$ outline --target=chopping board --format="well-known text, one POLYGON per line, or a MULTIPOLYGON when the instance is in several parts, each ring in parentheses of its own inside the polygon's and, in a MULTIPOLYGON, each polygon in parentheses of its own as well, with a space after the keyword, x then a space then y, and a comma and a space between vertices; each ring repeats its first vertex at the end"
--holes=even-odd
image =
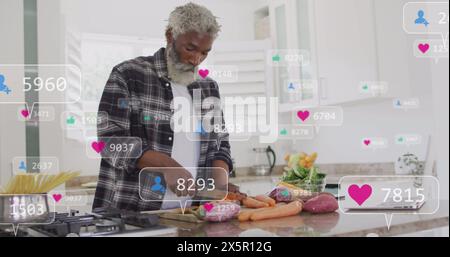
POLYGON ((205 221, 198 219, 194 214, 186 213, 185 214, 179 213, 172 213, 168 212, 170 213, 164 213, 158 214, 160 218, 165 219, 181 221, 192 223, 204 223, 205 221))
MULTIPOLYGON (((206 222, 198 218, 193 214, 191 212, 192 208, 186 208, 183 214, 182 210, 179 208, 168 212, 159 213, 158 216, 163 219, 165 219, 181 221, 192 223, 201 223, 206 222)), ((198 207, 193 207, 196 208, 198 207)))
POLYGON ((179 209, 164 210, 148 211, 143 211, 140 213, 149 214, 155 214, 157 215, 162 219, 174 220, 187 222, 192 223, 201 223, 205 222, 205 221, 198 219, 194 214, 190 213, 191 208, 186 208, 186 209, 183 215, 181 208, 177 208, 179 209))
MULTIPOLYGON (((184 214, 182 212, 181 208, 180 208, 169 210, 154 211, 153 213, 158 214, 159 217, 163 219, 182 221, 192 223, 202 223, 206 222, 196 217, 194 214, 190 213, 191 210, 199 207, 189 207, 191 208, 186 208, 184 214)), ((226 197, 227 193, 226 191, 222 191, 216 190, 218 191, 205 193, 206 192, 199 192, 195 195, 201 198, 208 199, 206 198, 219 199, 223 199, 226 197)))
MULTIPOLYGON (((169 212, 164 212, 158 213, 158 216, 163 219, 174 220, 187 222, 192 223, 202 223, 207 222, 198 218, 193 214, 189 212, 188 207, 183 215, 183 213, 181 213, 181 209, 173 210, 169 212)), ((241 206, 241 211, 250 210, 252 209, 241 206)))

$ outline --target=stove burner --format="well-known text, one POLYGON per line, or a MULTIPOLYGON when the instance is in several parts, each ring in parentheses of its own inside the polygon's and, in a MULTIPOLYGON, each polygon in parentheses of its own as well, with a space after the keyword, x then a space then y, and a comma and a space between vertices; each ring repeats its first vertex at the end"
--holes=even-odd
POLYGON ((54 222, 50 224, 46 225, 40 225, 33 227, 40 232, 50 236, 65 236, 71 233, 79 234, 82 228, 95 225, 95 217, 90 215, 71 216, 67 213, 56 213, 54 222))
POLYGON ((121 229, 120 222, 109 220, 100 220, 95 222, 95 226, 97 231, 100 232, 108 232, 121 231, 121 229))
POLYGON ((122 212, 109 209, 99 213, 92 213, 80 215, 76 212, 64 213, 55 213, 55 219, 53 223, 45 225, 37 225, 32 227, 32 229, 47 236, 53 236, 60 237, 69 236, 73 237, 78 236, 90 236, 114 234, 127 232, 130 228, 127 224, 132 226, 131 230, 136 230, 149 228, 157 226, 159 219, 157 215, 142 214, 130 212, 122 212))

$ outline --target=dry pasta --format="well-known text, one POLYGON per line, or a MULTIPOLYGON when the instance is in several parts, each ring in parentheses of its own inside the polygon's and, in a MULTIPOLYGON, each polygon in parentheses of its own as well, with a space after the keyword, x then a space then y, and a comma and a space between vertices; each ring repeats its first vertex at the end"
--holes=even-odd
POLYGON ((46 193, 80 174, 79 172, 61 172, 57 174, 42 174, 38 173, 34 174, 19 174, 14 176, 8 183, 5 187, 1 187, 0 194, 31 194, 46 193))

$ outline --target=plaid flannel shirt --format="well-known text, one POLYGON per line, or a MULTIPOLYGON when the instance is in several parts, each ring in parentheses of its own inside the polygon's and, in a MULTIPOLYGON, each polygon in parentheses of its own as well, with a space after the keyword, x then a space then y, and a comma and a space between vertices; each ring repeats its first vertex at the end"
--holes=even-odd
MULTIPOLYGON (((121 142, 135 144, 134 150, 126 152, 103 152, 99 176, 93 205, 93 209, 101 207, 106 208, 115 208, 132 211, 155 210, 160 209, 164 195, 150 190, 139 190, 139 186, 149 188, 153 178, 148 176, 139 181, 139 170, 136 165, 138 160, 144 152, 150 150, 160 152, 171 156, 174 134, 168 121, 163 118, 154 119, 158 116, 169 118, 173 115, 174 111, 171 105, 173 98, 170 79, 168 78, 167 65, 165 57, 165 48, 161 48, 153 56, 141 57, 126 61, 114 67, 104 89, 98 111, 107 114, 107 119, 100 119, 100 123, 97 128, 98 138, 121 138, 121 142), (153 121, 145 121, 148 114, 152 114, 153 121)), ((201 134, 200 153, 198 167, 211 167, 213 160, 222 160, 226 162, 231 170, 232 164, 227 133, 219 133, 211 132, 201 134)), ((192 97, 195 92, 201 92, 201 99, 212 97, 220 98, 218 85, 215 81, 208 78, 196 80, 187 87, 192 97)), ((201 112, 202 117, 206 114, 207 110, 202 103, 201 112)), ((196 177, 208 176, 199 171, 196 177)), ((219 113, 223 123, 223 112, 219 113)), ((161 176, 156 172, 154 176, 161 176)), ((162 181, 163 186, 166 182, 162 181)))

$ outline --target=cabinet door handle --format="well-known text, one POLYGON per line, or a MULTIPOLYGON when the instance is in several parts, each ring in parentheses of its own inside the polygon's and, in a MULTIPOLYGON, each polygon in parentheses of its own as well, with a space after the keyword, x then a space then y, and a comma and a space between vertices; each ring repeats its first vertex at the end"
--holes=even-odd
POLYGON ((328 99, 328 88, 327 79, 324 77, 320 77, 319 82, 319 86, 320 98, 321 100, 325 100, 328 99))

